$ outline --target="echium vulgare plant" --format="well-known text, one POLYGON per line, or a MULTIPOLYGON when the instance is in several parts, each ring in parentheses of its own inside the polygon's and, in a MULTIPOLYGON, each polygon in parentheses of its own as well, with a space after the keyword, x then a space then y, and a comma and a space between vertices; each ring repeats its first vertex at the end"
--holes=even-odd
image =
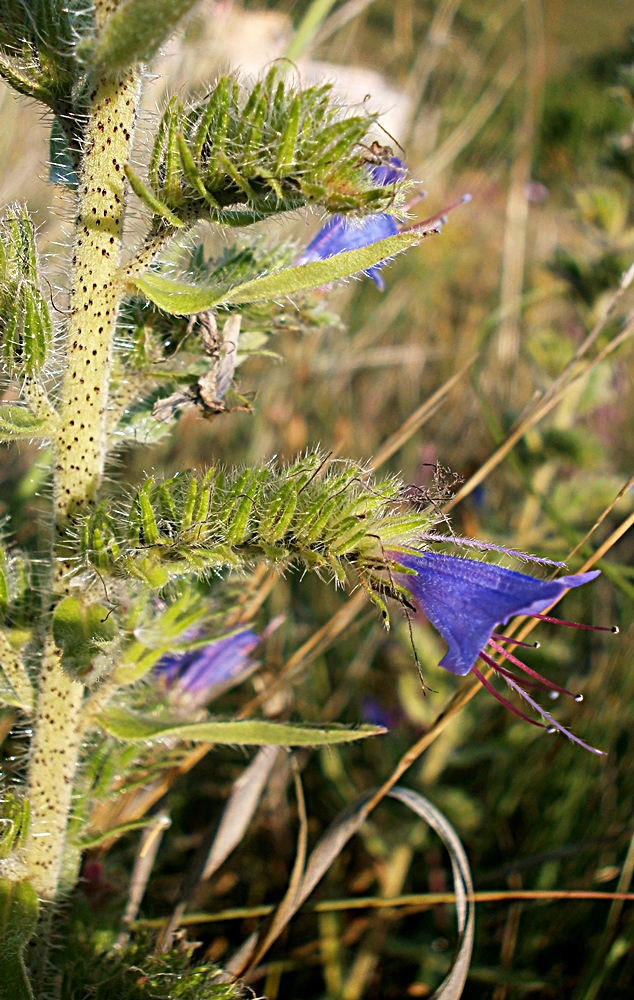
MULTIPOLYGON (((182 472, 170 478, 150 474, 131 487, 117 482, 115 463, 106 463, 122 449, 167 436, 183 408, 195 407, 203 419, 250 404, 234 383, 237 364, 263 345, 259 326, 318 325, 321 289, 339 279, 366 271, 378 281, 378 266, 438 228, 439 220, 405 227, 406 169, 372 137, 373 115, 348 113, 333 101, 327 84, 301 89, 276 66, 250 85, 230 73, 196 96, 166 101, 145 171, 130 166, 143 77, 154 55, 195 3, 189 0, 0 0, 0 72, 13 89, 43 104, 51 122, 50 181, 68 189, 76 204, 67 309, 52 311, 38 254, 35 223, 24 205, 5 207, 0 222, 0 317, 5 383, 15 401, 0 406, 1 440, 41 440, 52 459, 52 516, 46 526, 49 559, 32 564, 12 543, 8 523, 0 557, 0 702, 11 709, 27 746, 20 784, 2 787, 0 847, 0 998, 14 1000, 48 995, 54 976, 57 906, 76 885, 92 814, 128 774, 157 773, 172 762, 169 749, 181 743, 295 746, 351 741, 377 733, 377 727, 313 726, 254 718, 221 720, 206 711, 213 687, 234 682, 254 668, 260 635, 236 614, 235 576, 261 563, 283 570, 298 565, 344 586, 361 586, 387 618, 386 596, 395 597, 406 610, 418 603, 445 635, 461 628, 460 607, 490 603, 468 645, 468 660, 446 663, 459 674, 471 669, 485 644, 502 649, 494 625, 514 613, 540 613, 564 588, 589 581, 589 574, 525 595, 537 581, 491 567, 492 579, 469 579, 475 563, 453 557, 452 571, 425 558, 425 538, 437 515, 412 508, 398 479, 378 479, 353 463, 309 452, 289 464, 182 472), (333 216, 324 235, 304 251, 267 245, 244 234, 255 222, 312 205, 333 216), (218 259, 209 259, 195 237, 200 223, 239 235, 218 259), (148 218, 145 238, 136 246, 126 239, 124 221, 131 190, 143 204, 148 218), (443 579, 451 601, 443 618, 443 579), (39 943, 25 952, 39 925, 39 943)), ((153 994, 202 997, 239 995, 213 968, 196 966, 189 981, 182 951, 172 967, 147 959, 153 994)))

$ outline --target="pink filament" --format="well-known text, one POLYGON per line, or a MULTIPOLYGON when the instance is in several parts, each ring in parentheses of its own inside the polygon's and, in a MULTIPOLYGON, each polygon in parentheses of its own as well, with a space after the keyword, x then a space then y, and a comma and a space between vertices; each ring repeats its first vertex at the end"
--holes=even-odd
POLYGON ((617 626, 601 626, 591 625, 563 620, 547 615, 534 613, 529 616, 544 621, 577 629, 596 631, 602 631, 611 632, 618 635, 619 630, 617 626))
POLYGON ((520 669, 525 673, 534 678, 537 684, 545 688, 550 689, 562 694, 566 694, 574 699, 578 696, 568 690, 552 682, 533 670, 506 650, 492 638, 489 643, 495 650, 520 669))

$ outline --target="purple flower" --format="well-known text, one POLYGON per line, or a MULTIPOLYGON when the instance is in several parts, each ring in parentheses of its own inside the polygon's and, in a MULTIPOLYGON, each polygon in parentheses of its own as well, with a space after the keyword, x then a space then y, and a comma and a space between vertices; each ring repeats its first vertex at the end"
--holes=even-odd
MULTIPOLYGON (((400 231, 400 223, 389 213, 378 213, 361 219, 349 220, 340 215, 334 215, 319 232, 303 252, 297 263, 301 265, 318 260, 324 260, 337 254, 369 245, 394 235, 400 231)), ((395 184, 405 176, 406 169, 399 157, 391 157, 388 163, 367 165, 374 181, 378 185, 395 184)), ((375 282, 381 291, 386 287, 379 272, 387 260, 367 269, 365 273, 375 282)))
MULTIPOLYGON (((571 623, 541 614, 569 589, 583 585, 597 578, 599 570, 543 581, 524 574, 479 561, 425 551, 414 553, 392 553, 390 557, 403 566, 414 571, 415 575, 395 574, 398 582, 406 589, 447 643, 449 649, 438 664, 461 677, 472 671, 491 693, 517 715, 535 725, 544 725, 521 712, 500 695, 476 666, 478 658, 492 668, 546 720, 547 728, 554 728, 593 752, 601 753, 570 734, 527 694, 526 687, 548 689, 554 696, 572 693, 543 677, 524 664, 500 644, 504 641, 521 647, 529 644, 506 638, 495 630, 498 624, 506 624, 514 616, 525 615, 564 625, 587 629, 614 631, 619 630, 571 623), (521 677, 499 664, 485 650, 486 646, 524 673, 521 677)), ((580 702, 583 697, 571 695, 580 702)))
POLYGON ((200 648, 181 653, 164 656, 155 667, 155 671, 168 692, 171 700, 185 707, 203 706, 215 695, 231 681, 243 676, 256 665, 250 655, 262 638, 254 631, 247 629, 217 639, 200 648))

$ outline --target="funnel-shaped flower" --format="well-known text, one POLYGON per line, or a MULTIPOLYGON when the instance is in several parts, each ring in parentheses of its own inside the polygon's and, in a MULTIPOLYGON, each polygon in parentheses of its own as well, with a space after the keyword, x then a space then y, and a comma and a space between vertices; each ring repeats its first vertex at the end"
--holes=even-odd
POLYGON ((155 671, 169 693, 170 699, 184 707, 196 707, 204 705, 231 681, 246 674, 255 664, 250 655, 260 641, 260 636, 252 630, 246 629, 217 639, 199 648, 182 653, 165 656, 157 664, 155 671))
POLYGON ((553 727, 588 749, 598 752, 571 735, 528 695, 525 688, 540 687, 556 695, 569 692, 544 678, 525 665, 500 644, 506 642, 521 646, 527 644, 501 636, 496 630, 497 624, 506 624, 515 615, 525 615, 579 628, 594 629, 599 627, 560 621, 542 613, 569 589, 588 583, 599 575, 599 570, 543 581, 524 574, 479 561, 430 552, 391 553, 395 561, 414 572, 410 575, 396 573, 396 577, 447 642, 448 650, 439 664, 458 676, 473 672, 485 687, 516 714, 534 724, 542 725, 519 711, 497 692, 476 666, 478 658, 490 666, 546 720, 549 728, 553 727), (528 676, 519 677, 495 661, 484 649, 488 646, 528 676))

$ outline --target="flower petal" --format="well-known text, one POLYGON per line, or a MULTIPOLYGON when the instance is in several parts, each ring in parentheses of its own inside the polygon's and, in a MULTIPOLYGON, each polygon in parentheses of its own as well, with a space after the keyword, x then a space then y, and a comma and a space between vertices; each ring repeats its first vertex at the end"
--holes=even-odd
POLYGON ((176 701, 185 699, 188 704, 204 704, 216 686, 224 683, 240 673, 250 665, 250 655, 260 640, 259 636, 251 630, 245 630, 220 638, 200 648, 189 651, 183 654, 165 656, 158 663, 155 668, 176 701))
POLYGON ((396 574, 399 582, 409 590, 431 623, 435 626, 447 643, 449 649, 439 664, 457 675, 466 675, 471 669, 498 623, 506 623, 517 614, 538 614, 547 608, 568 589, 585 584, 599 575, 599 571, 561 577, 551 581, 543 581, 512 570, 479 561, 430 552, 415 554, 393 554, 400 564, 416 572, 416 576, 396 574))
MULTIPOLYGON (((297 263, 301 265, 317 260, 324 260, 343 252, 363 247, 394 235, 399 232, 399 224, 394 217, 385 212, 352 222, 339 215, 334 215, 319 232, 303 252, 297 263)), ((382 289, 383 282, 378 273, 384 262, 364 271, 382 289)))

